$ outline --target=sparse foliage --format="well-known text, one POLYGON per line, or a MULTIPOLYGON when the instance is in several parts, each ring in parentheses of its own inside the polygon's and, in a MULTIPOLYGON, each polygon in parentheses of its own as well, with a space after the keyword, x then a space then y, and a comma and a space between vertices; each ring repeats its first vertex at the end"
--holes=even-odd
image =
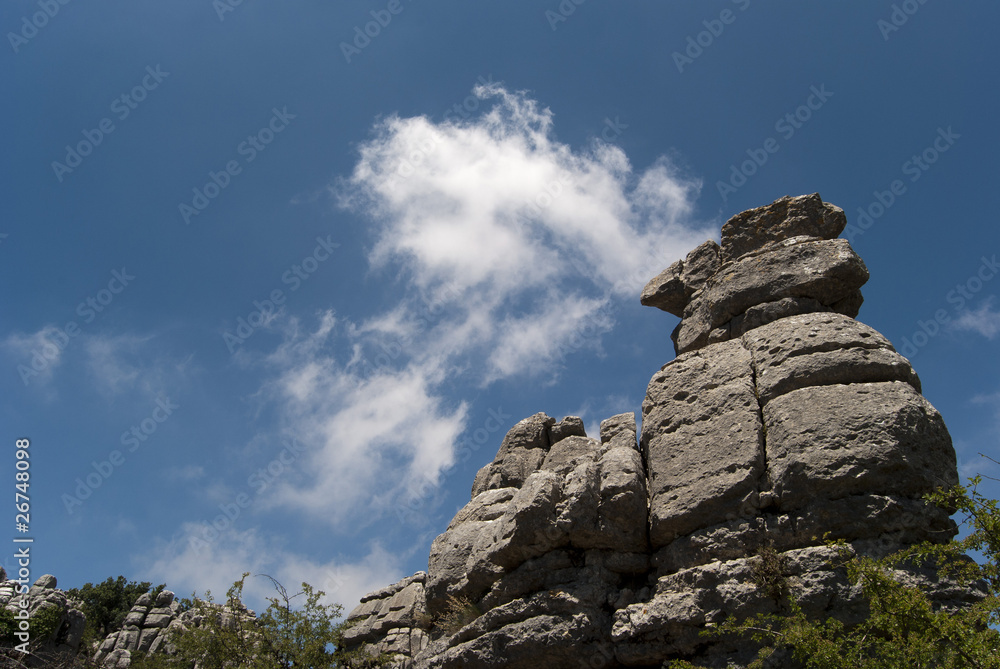
MULTIPOLYGON (((758 615, 747 620, 731 620, 706 633, 713 636, 733 634, 752 639, 763 647, 750 669, 759 669, 778 648, 786 649, 809 669, 1000 669, 1000 588, 1000 512, 997 501, 985 498, 977 491, 983 477, 974 477, 968 487, 959 486, 928 495, 926 499, 944 508, 961 512, 971 531, 965 538, 942 544, 920 544, 881 559, 853 556, 845 549, 842 553, 851 583, 859 584, 869 606, 869 616, 851 629, 836 619, 814 620, 807 617, 795 599, 787 599, 787 614, 758 615), (945 610, 934 605, 925 592, 898 579, 898 570, 919 566, 936 567, 940 576, 951 578, 962 584, 984 586, 986 595, 981 601, 958 610, 945 610), (974 552, 984 557, 979 564, 965 556, 974 552)), ((759 584, 772 595, 776 593, 769 571, 761 566, 759 584)), ((688 662, 676 661, 669 665, 676 669, 696 667, 688 662)), ((771 561, 761 552, 762 566, 771 561)))
POLYGON ((480 616, 481 612, 477 606, 465 597, 448 596, 445 609, 436 620, 436 628, 447 635, 453 634, 466 625, 480 616))
POLYGON ((291 594, 277 581, 268 576, 275 588, 277 595, 268 599, 269 607, 255 619, 243 605, 243 592, 249 573, 245 573, 228 590, 224 606, 215 605, 210 595, 193 601, 193 610, 201 621, 182 632, 172 634, 170 641, 176 649, 176 655, 153 654, 136 660, 132 666, 136 669, 190 669, 196 664, 201 669, 329 669, 342 667, 361 668, 384 666, 385 658, 371 658, 345 652, 342 648, 342 636, 346 627, 344 621, 336 622, 343 612, 340 604, 326 605, 319 602, 325 594, 304 583, 300 592, 291 594), (298 608, 293 608, 293 602, 301 597, 298 608))

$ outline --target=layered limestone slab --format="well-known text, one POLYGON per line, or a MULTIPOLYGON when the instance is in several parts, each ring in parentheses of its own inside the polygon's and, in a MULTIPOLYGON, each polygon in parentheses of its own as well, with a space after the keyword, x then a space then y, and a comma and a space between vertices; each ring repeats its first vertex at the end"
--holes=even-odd
POLYGON ((650 504, 650 541, 654 549, 695 530, 739 517, 752 516, 756 512, 759 481, 764 472, 763 433, 754 388, 750 354, 737 339, 680 356, 652 377, 643 406, 642 444, 648 465, 650 504))
POLYGON ((765 406, 763 412, 767 433, 768 473, 781 510, 790 510, 805 507, 817 498, 836 499, 863 493, 891 494, 916 498, 937 487, 957 484, 956 459, 949 435, 940 414, 907 382, 883 382, 807 387, 776 397, 765 406))
POLYGON ((767 205, 739 213, 728 220, 722 227, 722 261, 727 262, 791 238, 805 236, 826 239, 837 238, 846 227, 846 216, 841 208, 823 201, 818 193, 800 196, 785 196, 767 205))
POLYGON ((372 655, 382 652, 398 653, 409 658, 427 646, 430 639, 426 629, 431 621, 426 606, 425 585, 427 574, 421 571, 414 575, 364 597, 358 606, 348 615, 347 620, 351 625, 344 633, 344 643, 353 646, 367 646, 372 655))
POLYGON ((867 382, 900 381, 908 383, 919 392, 921 383, 907 360, 898 354, 886 338, 872 328, 844 315, 829 313, 812 313, 788 318, 755 329, 742 336, 743 345, 752 353, 756 375, 756 385, 762 404, 790 391, 812 386, 867 382))
MULTIPOLYGON (((785 298, 810 298, 823 305, 836 309, 838 304, 854 295, 869 278, 868 270, 846 240, 833 239, 801 242, 789 240, 775 249, 748 256, 722 266, 706 283, 700 294, 690 302, 684 312, 684 317, 676 332, 675 342, 678 354, 711 344, 713 332, 753 307, 785 298)), ((724 340, 730 337, 727 327, 715 337, 724 340)))

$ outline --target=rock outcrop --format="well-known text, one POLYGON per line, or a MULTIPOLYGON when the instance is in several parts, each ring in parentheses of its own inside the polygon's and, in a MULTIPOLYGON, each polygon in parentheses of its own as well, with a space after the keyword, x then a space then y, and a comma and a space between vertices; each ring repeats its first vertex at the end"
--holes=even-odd
POLYGON ((30 666, 46 666, 55 658, 75 655, 79 649, 84 633, 85 617, 81 609, 81 603, 69 598, 64 591, 57 589, 56 576, 42 575, 22 594, 20 582, 6 579, 5 571, 0 567, 0 609, 15 617, 22 611, 26 611, 30 619, 34 621, 33 627, 29 629, 29 645, 33 654, 29 662, 30 666))
POLYGON ((123 622, 122 629, 107 636, 99 646, 93 658, 94 663, 104 669, 129 669, 135 656, 152 655, 173 655, 177 652, 172 636, 201 626, 206 615, 213 616, 222 627, 234 629, 238 618, 251 623, 257 618, 253 611, 244 607, 234 609, 227 605, 201 602, 204 606, 185 610, 175 598, 175 594, 169 590, 163 590, 157 593, 145 593, 138 598, 123 622))
MULTIPOLYGON (((842 538, 855 553, 879 556, 922 540, 947 541, 957 530, 946 512, 922 502, 923 493, 957 482, 955 453, 940 414, 923 398, 915 371, 881 334, 855 320, 868 270, 840 234, 846 222, 843 211, 814 195, 789 197, 733 217, 722 229, 722 243, 706 242, 648 283, 641 301, 682 317, 673 335, 677 356, 651 377, 639 427, 632 413, 605 419, 598 438, 587 437, 579 417, 557 421, 541 412, 521 421, 505 436, 495 460, 477 473, 470 500, 433 544, 427 570, 367 597, 348 617, 356 624, 347 638, 352 647, 396 653, 398 667, 418 669, 472 667, 658 667, 670 659, 685 658, 721 667, 746 665, 753 651, 723 640, 708 642, 699 632, 728 618, 778 610, 778 600, 759 583, 755 568, 763 551, 773 556, 783 583, 808 614, 858 621, 865 607, 825 540, 842 538)), ((900 575, 926 587, 943 606, 965 606, 978 594, 936 582, 933 572, 900 575)), ((794 666, 786 657, 773 666, 794 666)))

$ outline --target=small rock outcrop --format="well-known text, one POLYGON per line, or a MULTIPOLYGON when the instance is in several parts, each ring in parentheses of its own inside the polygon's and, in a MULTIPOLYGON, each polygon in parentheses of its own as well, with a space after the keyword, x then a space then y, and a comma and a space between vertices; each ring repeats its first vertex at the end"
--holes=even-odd
POLYGON ((135 656, 150 655, 172 655, 177 652, 171 637, 175 633, 183 633, 189 629, 200 627, 206 615, 214 615, 222 626, 232 628, 239 617, 248 620, 256 619, 254 612, 244 607, 236 611, 225 605, 211 604, 207 614, 197 608, 184 610, 171 590, 163 590, 157 593, 145 593, 138 598, 125 619, 121 630, 109 634, 99 646, 93 658, 93 662, 104 669, 129 669, 135 656))
POLYGON ((857 315, 863 300, 859 289, 869 278, 868 269, 846 240, 836 239, 846 226, 846 217, 841 209, 822 201, 818 193, 805 196, 781 198, 770 205, 747 211, 731 218, 722 228, 722 246, 710 240, 697 248, 683 260, 676 262, 648 283, 641 295, 642 304, 656 307, 683 319, 672 336, 678 354, 737 337, 761 325, 784 317, 814 312, 834 312, 853 317, 857 315))
POLYGON ((64 591, 57 589, 56 576, 42 575, 25 593, 21 592, 22 584, 13 580, 7 580, 4 570, 0 567, 0 607, 8 614, 15 616, 21 611, 27 611, 29 617, 35 621, 29 632, 30 636, 29 645, 33 652, 29 662, 30 666, 46 666, 56 658, 73 656, 79 650, 85 627, 85 616, 81 610, 82 604, 68 597, 64 591), (42 619, 45 627, 39 630, 42 619), (45 610, 52 611, 47 616, 45 610))
MULTIPOLYGON (((393 653, 403 669, 615 667, 658 667, 670 659, 689 659, 720 667, 745 667, 754 651, 727 640, 708 641, 699 633, 729 617, 779 611, 777 598, 759 585, 755 569, 763 550, 774 556, 780 578, 808 614, 856 623, 864 615, 864 604, 825 540, 842 538, 856 554, 880 556, 923 540, 946 541, 957 531, 947 512, 922 502, 923 493, 958 482, 954 449, 940 414, 923 398, 917 374, 882 335, 856 320, 869 270, 840 235, 846 223, 843 211, 814 195, 784 198, 733 217, 722 229, 722 243, 706 242, 648 283, 640 300, 682 318, 673 335, 677 357, 654 374, 648 386, 639 426, 631 413, 602 421, 599 438, 587 436, 578 417, 558 421, 540 412, 521 421, 505 436, 495 459, 476 475, 470 500, 433 544, 427 570, 367 597, 351 614, 350 648, 393 653)), ((938 580, 934 573, 913 570, 899 576, 926 588, 941 606, 965 607, 982 595, 938 580)), ((774 657, 777 666, 795 666, 789 658, 774 657)))
POLYGON ((180 625, 181 606, 174 598, 174 593, 168 590, 163 590, 155 595, 148 593, 142 595, 138 598, 125 619, 121 630, 109 634, 100 645, 93 659, 98 665, 107 669, 125 669, 130 666, 133 653, 154 653, 165 650, 168 638, 166 632, 170 627, 180 625))

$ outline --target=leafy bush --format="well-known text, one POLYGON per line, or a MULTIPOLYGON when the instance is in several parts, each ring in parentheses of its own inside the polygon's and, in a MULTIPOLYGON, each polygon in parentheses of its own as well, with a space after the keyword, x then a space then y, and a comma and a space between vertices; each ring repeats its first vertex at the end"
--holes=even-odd
MULTIPOLYGON (((86 616, 87 631, 85 635, 85 641, 93 641, 105 638, 109 634, 120 629, 125 618, 137 599, 143 594, 150 592, 151 582, 129 582, 123 575, 116 578, 110 577, 96 586, 89 582, 81 588, 74 588, 67 591, 68 596, 83 603, 83 611, 86 616)), ((166 586, 161 584, 153 592, 157 594, 166 586)))
POLYGON ((383 667, 389 659, 345 652, 342 648, 342 636, 346 626, 344 622, 335 622, 343 614, 340 604, 326 605, 319 603, 324 594, 303 582, 301 592, 292 595, 278 582, 270 577, 278 596, 268 598, 269 606, 259 617, 252 618, 242 602, 247 572, 228 589, 224 606, 216 605, 208 592, 204 599, 193 599, 192 609, 200 619, 200 624, 189 626, 185 632, 174 632, 169 639, 178 652, 171 656, 157 654, 137 658, 132 664, 133 669, 189 669, 197 663, 199 669, 226 669, 238 667, 242 669, 319 669, 383 667), (292 601, 303 596, 300 608, 292 608, 292 601))
MULTIPOLYGON (((928 495, 927 500, 946 509, 963 513, 972 531, 966 538, 942 544, 922 543, 881 559, 854 556, 844 545, 841 555, 851 583, 859 584, 869 606, 869 616, 851 629, 836 619, 818 621, 808 618, 794 599, 788 600, 787 614, 763 614, 744 620, 731 619, 705 634, 713 637, 732 634, 750 638, 762 647, 751 669, 767 666, 767 659, 779 648, 787 650, 809 669, 1000 669, 1000 578, 1000 512, 997 501, 985 498, 977 490, 983 477, 971 478, 969 487, 958 486, 928 495), (936 608, 922 589, 905 585, 896 578, 896 571, 916 566, 934 566, 941 576, 954 579, 963 585, 985 588, 986 598, 958 611, 936 608), (979 552, 985 560, 978 564, 965 556, 971 552, 979 552)), ((761 555, 759 586, 772 596, 779 593, 773 574, 776 556, 761 555)), ((696 667, 685 661, 674 661, 670 666, 676 669, 696 667)))

